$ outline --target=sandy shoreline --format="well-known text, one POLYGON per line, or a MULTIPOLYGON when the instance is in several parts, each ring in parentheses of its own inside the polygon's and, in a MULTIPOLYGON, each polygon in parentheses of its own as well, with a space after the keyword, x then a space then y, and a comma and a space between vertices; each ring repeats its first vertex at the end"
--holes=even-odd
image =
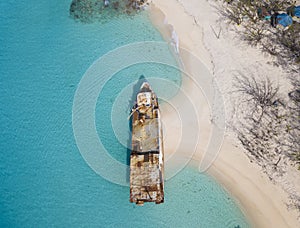
MULTIPOLYGON (((280 187, 276 186, 270 181, 266 175, 262 174, 259 167, 249 161, 242 149, 235 145, 234 139, 230 136, 225 136, 219 155, 207 172, 217 179, 218 182, 222 184, 239 203, 243 211, 253 227, 298 227, 299 223, 297 219, 297 215, 295 211, 288 211, 286 205, 288 201, 288 196, 280 187)), ((229 41, 225 37, 218 39, 214 33, 212 27, 218 32, 219 27, 215 22, 218 18, 213 9, 207 1, 183 0, 179 2, 175 0, 153 0, 154 6, 151 7, 151 18, 154 25, 159 29, 163 36, 168 42, 172 42, 172 31, 175 30, 179 38, 179 46, 187 49, 193 52, 206 66, 211 73, 217 78, 219 72, 228 77, 228 68, 234 68, 239 67, 233 63, 227 48, 229 41), (224 60, 220 58, 215 58, 217 51, 229 57, 224 60), (209 45, 204 40, 204 32, 207 39, 211 41, 209 45), (163 21, 169 24, 168 26, 162 26, 163 21), (221 67, 227 64, 227 68, 221 67), (213 47, 218 50, 214 52, 213 47)), ((197 112, 201 114, 198 120, 201 127, 200 140, 193 158, 193 164, 199 163, 207 147, 212 129, 212 118, 210 114, 210 108, 205 97, 199 89, 195 88, 189 79, 183 79, 183 89, 198 109, 197 112)), ((199 133, 199 129, 195 127, 196 122, 190 121, 180 123, 180 119, 174 117, 174 111, 169 107, 162 107, 164 125, 169 127, 165 129, 166 135, 165 150, 167 154, 167 158, 172 156, 171 152, 179 148, 174 148, 173 142, 180 140, 180 124, 187 125, 191 130, 191 134, 199 133)), ((193 74, 197 69, 190 60, 188 56, 181 55, 182 59, 188 71, 193 74)), ((177 109, 185 115, 184 102, 178 95, 171 103, 178 104, 177 109)), ((225 79, 220 76, 219 81, 222 92, 231 87, 230 80, 225 79)), ((264 57, 254 51, 248 50, 258 61, 264 57)), ((252 63, 248 63, 245 57, 245 67, 252 63)), ((227 112, 229 112, 231 107, 227 110, 228 103, 225 101, 227 112)), ((179 151, 184 157, 184 151, 179 151)))

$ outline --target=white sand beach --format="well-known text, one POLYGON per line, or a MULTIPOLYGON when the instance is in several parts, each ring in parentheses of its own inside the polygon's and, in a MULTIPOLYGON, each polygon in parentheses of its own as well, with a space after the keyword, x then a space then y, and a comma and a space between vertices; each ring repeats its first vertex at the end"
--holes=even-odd
MULTIPOLYGON (((166 0, 162 1, 152 0, 151 12, 153 24, 160 30, 166 40, 172 42, 172 31, 175 42, 174 30, 178 37, 178 45, 189 50, 205 64, 217 82, 225 101, 226 121, 230 121, 230 116, 233 111, 233 105, 230 95, 234 73, 271 75, 281 85, 286 85, 286 74, 283 70, 268 63, 268 57, 264 56, 257 48, 251 47, 239 40, 234 32, 227 28, 225 22, 221 21, 211 1, 201 0, 166 0), (162 27, 162 22, 168 25, 162 27)), ((288 195, 280 186, 274 185, 266 175, 262 172, 260 167, 250 161, 233 135, 227 132, 218 157, 207 171, 221 183, 238 202, 246 216, 254 227, 300 227, 297 211, 287 209, 288 195)), ((176 149, 177 143, 181 139, 180 124, 188 125, 191 129, 190 134, 194 134, 200 129, 195 128, 195 121, 201 126, 200 140, 192 164, 199 164, 208 143, 212 129, 214 116, 210 115, 210 108, 203 94, 187 79, 183 79, 182 87, 196 107, 200 117, 197 121, 192 120, 181 123, 174 109, 167 105, 163 106, 162 110, 164 122, 166 139, 165 144, 166 158, 170 158, 176 149)), ((197 74, 197 69, 187 56, 181 55, 182 59, 187 71, 197 74)), ((171 104, 176 104, 177 111, 186 115, 190 113, 185 113, 184 102, 180 97, 175 97, 171 104)), ((298 175, 294 175, 295 182, 300 183, 298 175)), ((294 187, 299 191, 299 186, 294 187)))

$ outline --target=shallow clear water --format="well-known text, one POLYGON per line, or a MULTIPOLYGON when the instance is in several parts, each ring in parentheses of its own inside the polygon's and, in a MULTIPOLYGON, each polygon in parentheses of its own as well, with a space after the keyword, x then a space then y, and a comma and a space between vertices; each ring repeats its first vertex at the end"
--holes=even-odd
MULTIPOLYGON (((0 74, 0 87, 1 91, 0 106, 0 123, 1 127, 0 146, 0 227, 46 227, 50 226, 95 227, 159 227, 248 227, 248 223, 235 203, 219 185, 209 177, 187 167, 174 178, 166 182, 166 202, 161 205, 146 204, 143 208, 129 203, 129 189, 109 182, 97 175, 84 161, 75 143, 72 126, 72 105, 76 88, 87 68, 97 59, 109 51, 131 42, 152 40, 161 41, 162 39, 143 14, 133 17, 119 18, 103 23, 81 24, 69 18, 69 5, 71 1, 23 1, 0 1, 0 74)), ((180 85, 180 74, 172 68, 155 64, 140 64, 120 71, 107 82, 97 102, 96 115, 96 124, 99 135, 113 157, 126 164, 126 148, 120 144, 113 134, 109 116, 117 94, 127 85, 138 79, 142 74, 148 77, 161 76, 180 85)), ((121 116, 126 116, 129 107, 127 103, 121 116)))

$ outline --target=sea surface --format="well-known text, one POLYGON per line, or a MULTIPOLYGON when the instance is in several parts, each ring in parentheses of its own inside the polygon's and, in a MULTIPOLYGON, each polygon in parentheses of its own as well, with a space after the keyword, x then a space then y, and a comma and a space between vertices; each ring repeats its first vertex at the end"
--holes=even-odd
MULTIPOLYGON (((129 187, 111 183, 94 172, 82 157, 75 140, 72 125, 72 114, 73 100, 77 87, 88 68, 100 57, 117 48, 134 42, 153 41, 163 41, 159 33, 150 23, 146 12, 133 16, 122 16, 110 17, 102 22, 97 21, 86 23, 73 20, 69 15, 70 0, 39 1, 35 0, 22 1, 8 0, 0 2, 0 125, 1 129, 0 142, 0 227, 223 227, 227 228, 249 227, 249 224, 236 203, 226 191, 208 175, 199 173, 192 168, 186 168, 165 183, 165 203, 160 205, 146 204, 142 207, 129 203, 129 187)), ((135 82, 141 77, 160 77, 180 86, 181 80, 179 72, 175 68, 153 63, 145 63, 131 66, 112 75, 103 87, 96 105, 96 126, 99 137, 112 157, 124 164, 128 164, 127 149, 115 136, 111 121, 112 108, 122 90, 129 85, 133 92, 135 82)), ((120 119, 126 119, 130 109, 130 97, 120 113, 120 119)), ((176 90, 166 88, 157 91, 159 96, 165 92, 171 97, 176 94, 176 90)))

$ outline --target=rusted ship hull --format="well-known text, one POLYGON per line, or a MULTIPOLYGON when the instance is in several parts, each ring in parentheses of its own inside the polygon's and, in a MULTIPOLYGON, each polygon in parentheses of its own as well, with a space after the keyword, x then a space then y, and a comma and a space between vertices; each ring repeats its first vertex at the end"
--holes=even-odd
POLYGON ((151 202, 160 203, 164 202, 164 166, 164 158, 161 121, 160 120, 160 113, 157 98, 148 83, 143 83, 140 91, 137 96, 137 102, 132 111, 132 147, 130 159, 130 202, 131 202, 141 205, 145 202, 151 202))

